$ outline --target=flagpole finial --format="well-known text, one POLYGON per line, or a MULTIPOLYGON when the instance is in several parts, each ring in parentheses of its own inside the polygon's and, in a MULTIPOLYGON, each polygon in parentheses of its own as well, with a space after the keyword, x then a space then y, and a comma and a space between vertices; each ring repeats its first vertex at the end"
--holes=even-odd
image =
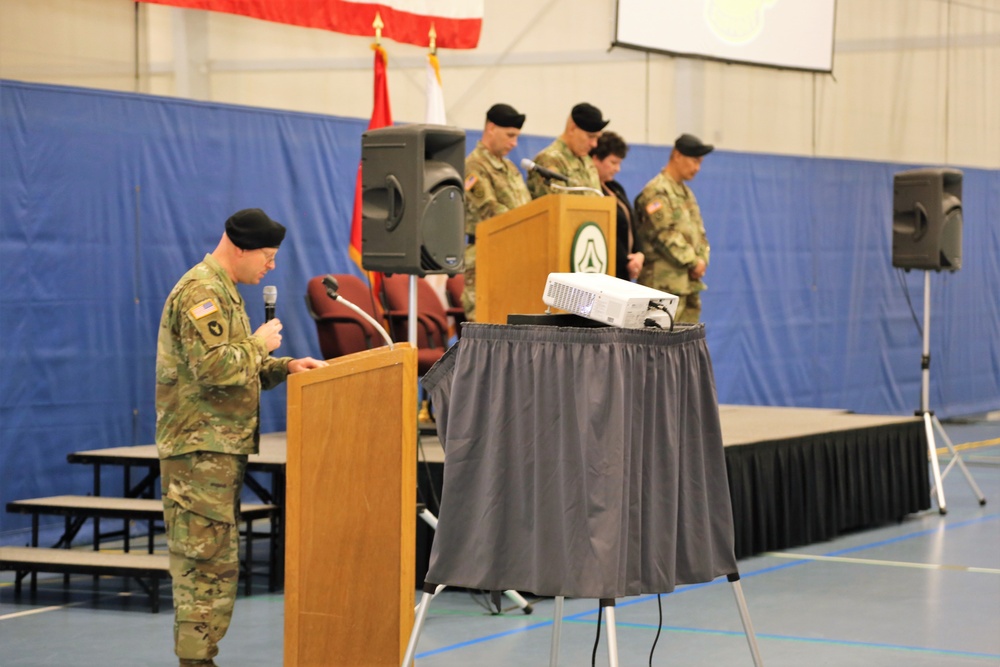
POLYGON ((436 39, 437 35, 434 24, 432 21, 428 34, 429 38, 429 50, 432 55, 436 55, 437 46, 436 45, 436 39))
POLYGON ((375 31, 375 41, 376 45, 380 44, 382 29, 384 28, 384 24, 382 20, 379 12, 377 10, 372 26, 375 31))

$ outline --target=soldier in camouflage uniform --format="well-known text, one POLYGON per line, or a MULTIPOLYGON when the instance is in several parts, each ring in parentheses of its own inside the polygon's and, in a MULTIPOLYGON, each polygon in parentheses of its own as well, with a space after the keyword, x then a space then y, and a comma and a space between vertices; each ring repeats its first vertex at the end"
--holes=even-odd
MULTIPOLYGON (((599 175, 589 153, 595 148, 603 129, 610 121, 603 119, 600 110, 586 102, 574 106, 567 120, 563 134, 536 156, 534 161, 537 165, 567 177, 568 182, 559 184, 568 187, 586 187, 594 190, 579 193, 594 196, 603 196, 599 175)), ((559 190, 551 189, 551 184, 536 171, 529 172, 528 185, 532 198, 538 198, 559 190)))
POLYGON ((683 134, 676 140, 668 162, 662 171, 647 184, 636 199, 635 208, 640 248, 646 258, 638 279, 638 283, 679 296, 679 302, 675 318, 677 322, 696 323, 700 320, 701 304, 700 292, 707 288, 702 280, 709 262, 710 249, 699 208, 694 194, 685 182, 693 179, 700 169, 703 157, 713 150, 713 146, 704 144, 697 138, 689 134, 683 134))
POLYGON ((217 645, 228 629, 237 590, 239 570, 239 504, 247 456, 259 451, 259 393, 284 381, 288 374, 326 365, 323 361, 268 356, 281 342, 281 321, 273 318, 251 334, 249 320, 236 283, 257 284, 274 265, 275 256, 286 229, 257 208, 236 212, 226 223, 226 231, 215 251, 181 277, 166 300, 159 328, 156 371, 156 440, 160 459, 161 485, 173 588, 175 652, 182 665, 214 665, 217 645))
POLYGON ((531 198, 520 171, 506 156, 516 145, 525 117, 507 104, 495 104, 487 113, 483 135, 475 148, 467 157, 465 163, 465 225, 467 241, 464 260, 465 270, 465 286, 462 298, 463 306, 468 321, 475 321, 475 266, 476 260, 475 237, 478 223, 530 202, 531 198))

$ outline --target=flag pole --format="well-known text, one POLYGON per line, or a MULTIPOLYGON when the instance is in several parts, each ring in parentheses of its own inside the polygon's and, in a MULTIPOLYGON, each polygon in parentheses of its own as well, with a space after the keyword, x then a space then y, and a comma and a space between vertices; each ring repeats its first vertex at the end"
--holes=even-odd
MULTIPOLYGON (((377 51, 381 50, 381 38, 384 25, 379 12, 377 10, 372 25, 375 35, 374 39, 373 50, 377 51)), ((381 285, 381 279, 376 279, 375 272, 368 271, 369 286, 373 293, 376 300, 379 300, 379 295, 375 293, 381 285)))
MULTIPOLYGON (((391 112, 389 108, 388 92, 385 77, 386 54, 380 43, 384 25, 380 13, 376 12, 372 27, 374 34, 374 41, 370 48, 375 52, 374 79, 374 102, 371 120, 367 129, 371 130, 391 125, 391 112)), ((378 300, 382 277, 381 272, 366 270, 363 265, 363 235, 362 228, 363 224, 362 205, 363 196, 362 177, 363 161, 359 161, 355 194, 354 210, 352 216, 349 254, 364 276, 368 278, 370 291, 373 301, 378 300)))
POLYGON ((375 32, 375 45, 380 46, 381 37, 382 29, 384 28, 384 24, 378 11, 376 11, 375 19, 374 20, 372 26, 375 32))

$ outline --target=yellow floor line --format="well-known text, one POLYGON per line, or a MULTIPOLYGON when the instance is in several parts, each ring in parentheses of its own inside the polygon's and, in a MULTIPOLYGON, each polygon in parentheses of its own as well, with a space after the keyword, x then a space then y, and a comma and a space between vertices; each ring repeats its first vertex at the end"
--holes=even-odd
POLYGON ((945 571, 954 571, 991 574, 1000 574, 1000 569, 940 564, 919 563, 870 559, 853 558, 777 552, 767 552, 762 555, 789 559, 847 563, 909 568, 945 571))
MULTIPOLYGON (((992 439, 966 443, 954 446, 956 451, 963 451, 997 445, 1000 445, 1000 438, 996 438, 992 439)), ((941 447, 936 449, 939 456, 948 453, 948 447, 941 447)))

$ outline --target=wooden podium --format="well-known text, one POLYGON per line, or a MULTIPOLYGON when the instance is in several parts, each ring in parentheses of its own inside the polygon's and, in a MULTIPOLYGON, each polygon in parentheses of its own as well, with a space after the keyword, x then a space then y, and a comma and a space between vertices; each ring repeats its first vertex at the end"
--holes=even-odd
POLYGON ((284 667, 400 666, 414 619, 415 581, 417 353, 408 344, 400 343, 392 350, 380 348, 336 358, 326 367, 288 376, 285 615, 284 667))
POLYGON ((545 312, 542 296, 548 274, 552 272, 571 272, 573 244, 579 229, 588 222, 596 223, 603 233, 608 253, 608 262, 604 272, 615 276, 615 246, 617 215, 615 198, 552 193, 478 224, 476 231, 476 322, 505 324, 509 313, 534 314, 545 312))

